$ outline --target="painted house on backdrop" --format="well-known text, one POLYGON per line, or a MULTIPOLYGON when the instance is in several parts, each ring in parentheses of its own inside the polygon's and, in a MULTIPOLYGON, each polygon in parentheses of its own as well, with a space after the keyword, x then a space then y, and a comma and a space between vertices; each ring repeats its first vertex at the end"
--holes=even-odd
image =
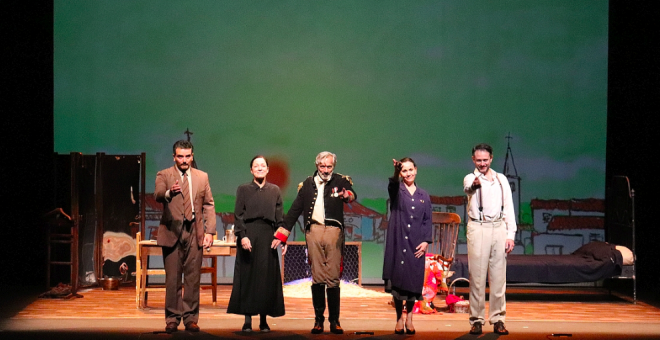
POLYGON ((524 233, 532 233, 520 235, 521 239, 531 237, 534 250, 533 254, 570 254, 581 246, 592 241, 603 241, 605 237, 604 225, 605 203, 603 199, 588 198, 590 199, 550 200, 533 199, 530 204, 534 225, 534 231, 520 231, 524 233))
POLYGON ((385 239, 385 234, 384 230, 380 228, 385 219, 385 215, 379 213, 362 205, 356 201, 350 203, 344 204, 344 219, 345 229, 344 227, 346 241, 374 241, 378 243, 384 243, 385 239))

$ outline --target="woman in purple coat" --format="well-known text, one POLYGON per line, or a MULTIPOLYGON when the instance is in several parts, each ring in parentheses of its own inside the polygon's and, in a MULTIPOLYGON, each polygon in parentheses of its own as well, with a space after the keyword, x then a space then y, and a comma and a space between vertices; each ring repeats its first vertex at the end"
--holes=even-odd
POLYGON ((399 161, 393 160, 394 166, 394 174, 389 180, 388 190, 390 199, 390 215, 386 241, 383 272, 386 290, 392 293, 397 316, 395 334, 404 334, 404 325, 406 334, 416 334, 412 322, 412 311, 416 300, 422 300, 422 295, 425 265, 425 255, 428 244, 432 242, 431 204, 429 195, 426 191, 416 186, 415 180, 417 168, 412 158, 405 157, 399 161), (403 301, 406 302, 407 318, 403 319, 403 301))

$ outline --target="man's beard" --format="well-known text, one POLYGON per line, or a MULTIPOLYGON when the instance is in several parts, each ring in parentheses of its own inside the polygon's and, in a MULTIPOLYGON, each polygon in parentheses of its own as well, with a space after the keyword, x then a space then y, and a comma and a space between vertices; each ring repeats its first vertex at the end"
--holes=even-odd
POLYGON ((333 173, 331 172, 326 176, 322 174, 324 173, 319 172, 319 176, 322 180, 327 181, 331 178, 333 173))

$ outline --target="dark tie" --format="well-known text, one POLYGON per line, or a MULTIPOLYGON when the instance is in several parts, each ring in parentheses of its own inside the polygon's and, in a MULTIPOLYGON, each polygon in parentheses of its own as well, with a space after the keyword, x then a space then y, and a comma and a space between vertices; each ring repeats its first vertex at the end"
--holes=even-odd
POLYGON ((184 209, 185 219, 189 221, 192 221, 192 208, 190 198, 190 193, 189 184, 187 178, 187 174, 183 173, 181 189, 182 190, 184 209))

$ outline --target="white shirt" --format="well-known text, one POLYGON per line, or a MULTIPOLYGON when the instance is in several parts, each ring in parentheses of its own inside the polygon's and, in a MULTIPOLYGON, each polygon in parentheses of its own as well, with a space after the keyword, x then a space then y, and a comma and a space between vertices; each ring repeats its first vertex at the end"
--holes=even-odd
POLYGON ((502 174, 497 173, 489 168, 499 179, 494 178, 493 182, 489 180, 475 168, 473 173, 466 175, 464 179, 464 191, 467 195, 468 199, 468 216, 474 220, 482 220, 482 218, 479 210, 480 200, 479 196, 483 195, 481 200, 483 203, 483 220, 491 222, 500 219, 500 213, 502 213, 502 218, 505 223, 507 230, 507 238, 514 241, 517 228, 511 190, 507 177, 502 174), (471 187, 476 177, 478 177, 481 184, 481 188, 473 191, 471 187), (504 199, 503 210, 502 209, 502 197, 504 199))
POLYGON ((324 182, 317 174, 314 178, 317 188, 317 195, 312 215, 312 220, 317 222, 321 224, 325 224, 325 219, 324 196, 324 190, 326 182, 324 182))
MULTIPOLYGON (((195 211, 195 210, 193 202, 193 189, 191 177, 191 173, 190 169, 187 169, 185 173, 188 179, 189 196, 191 201, 191 207, 193 215, 194 217, 195 211)), ((165 194, 165 198, 169 201, 171 201, 170 190, 168 189, 165 194)), ((178 174, 179 172, 180 178, 179 184, 180 186, 183 181, 183 173, 179 170, 177 169, 178 174)))

